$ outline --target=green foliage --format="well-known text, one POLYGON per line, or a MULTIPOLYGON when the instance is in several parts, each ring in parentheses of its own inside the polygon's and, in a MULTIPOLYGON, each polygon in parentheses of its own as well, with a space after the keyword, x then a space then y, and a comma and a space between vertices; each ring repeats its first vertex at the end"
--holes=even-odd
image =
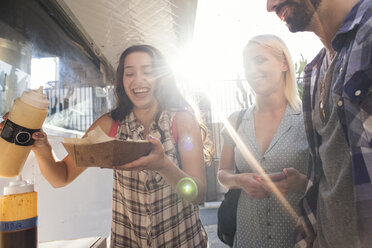
POLYGON ((304 58, 302 54, 300 54, 301 57, 299 61, 297 62, 295 62, 295 68, 296 76, 297 78, 301 78, 305 67, 307 64, 307 59, 304 58))
POLYGON ((304 58, 302 54, 300 54, 301 57, 299 61, 295 63, 295 67, 296 79, 298 85, 298 90, 300 97, 301 98, 302 98, 303 86, 302 84, 303 80, 303 75, 304 69, 307 64, 307 59, 304 58))

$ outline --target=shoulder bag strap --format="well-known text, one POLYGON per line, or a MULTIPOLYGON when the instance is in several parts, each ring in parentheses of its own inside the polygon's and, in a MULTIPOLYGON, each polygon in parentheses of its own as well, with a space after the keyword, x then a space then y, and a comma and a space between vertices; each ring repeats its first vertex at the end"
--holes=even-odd
MULTIPOLYGON (((235 131, 238 132, 238 129, 242 121, 242 119, 247 110, 248 109, 242 109, 239 113, 237 120, 235 124, 235 131)), ((236 165, 235 160, 234 161, 235 173, 238 173, 236 174, 240 173, 236 165)))
POLYGON ((116 135, 119 124, 120 123, 116 120, 113 120, 111 128, 109 133, 109 137, 115 137, 116 135))

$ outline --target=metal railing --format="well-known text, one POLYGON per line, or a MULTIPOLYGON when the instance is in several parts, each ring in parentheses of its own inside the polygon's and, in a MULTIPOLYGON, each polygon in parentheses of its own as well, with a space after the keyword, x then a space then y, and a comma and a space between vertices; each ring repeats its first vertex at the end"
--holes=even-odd
MULTIPOLYGON (((49 110, 49 114, 46 121, 47 124, 67 129, 85 132, 89 127, 98 117, 111 109, 114 104, 113 89, 111 86, 99 89, 90 87, 61 87, 56 83, 53 88, 45 88, 45 93, 50 101, 49 110)), ((206 103, 200 106, 202 116, 204 117, 205 124, 209 127, 215 148, 215 158, 218 160, 222 144, 220 133, 223 126, 223 120, 228 117, 231 113, 240 109, 252 105, 253 94, 248 85, 244 80, 237 79, 235 80, 227 80, 215 81, 208 86, 208 92, 201 95, 191 89, 183 86, 180 90, 186 95, 199 95, 199 99, 206 103), (244 98, 245 93, 248 97, 244 98)))
POLYGON ((86 131, 88 127, 92 124, 94 120, 93 111, 93 105, 94 101, 93 96, 93 88, 89 87, 78 87, 74 88, 49 88, 45 89, 45 93, 50 102, 49 107, 49 113, 46 122, 47 124, 67 129, 75 130, 80 131, 86 131))

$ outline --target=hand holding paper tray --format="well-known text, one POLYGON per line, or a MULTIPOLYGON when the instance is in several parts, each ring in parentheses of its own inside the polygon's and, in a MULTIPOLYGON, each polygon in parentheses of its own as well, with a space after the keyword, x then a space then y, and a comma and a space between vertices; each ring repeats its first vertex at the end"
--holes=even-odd
POLYGON ((98 127, 87 134, 89 135, 83 139, 65 138, 63 143, 63 145, 68 153, 73 159, 77 166, 86 167, 105 167, 110 168, 114 166, 118 166, 135 160, 150 153, 151 149, 151 143, 147 141, 122 141, 108 136, 98 127))

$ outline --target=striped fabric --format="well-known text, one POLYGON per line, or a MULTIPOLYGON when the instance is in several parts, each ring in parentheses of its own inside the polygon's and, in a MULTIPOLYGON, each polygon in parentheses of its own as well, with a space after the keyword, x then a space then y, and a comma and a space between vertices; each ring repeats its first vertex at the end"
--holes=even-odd
MULTIPOLYGON (((145 170, 138 172, 122 171, 116 170, 114 174, 113 207, 113 212, 111 246, 116 248, 121 247, 129 248, 144 247, 167 247, 171 248, 180 247, 207 247, 207 236, 199 218, 199 213, 198 206, 183 201, 171 188, 157 172, 145 170)), ((166 154, 175 164, 179 165, 176 155, 177 151, 171 130, 171 125, 175 112, 164 111, 160 116, 158 124, 164 134, 163 146, 166 154)), ((125 120, 120 123, 116 137, 120 139, 125 140, 129 138, 135 140, 145 140, 143 127, 137 120, 132 112, 125 120)), ((150 126, 150 134, 155 137, 160 139, 160 133, 155 122, 150 126)))
MULTIPOLYGON (((332 43, 334 49, 337 53, 335 59, 337 60, 331 88, 334 95, 338 97, 338 117, 343 127, 350 151, 352 167, 358 233, 359 247, 372 248, 372 116, 372 0, 361 0, 351 11, 344 21, 332 43)), ((320 84, 317 76, 325 54, 324 48, 311 63, 305 69, 303 104, 304 117, 307 135, 310 149, 311 159, 308 174, 309 181, 304 199, 301 204, 302 212, 296 231, 296 247, 311 247, 317 233, 317 225, 316 216, 319 179, 322 174, 322 164, 318 151, 321 140, 313 125, 314 108, 318 107, 318 103, 314 103, 314 95, 320 84)))

